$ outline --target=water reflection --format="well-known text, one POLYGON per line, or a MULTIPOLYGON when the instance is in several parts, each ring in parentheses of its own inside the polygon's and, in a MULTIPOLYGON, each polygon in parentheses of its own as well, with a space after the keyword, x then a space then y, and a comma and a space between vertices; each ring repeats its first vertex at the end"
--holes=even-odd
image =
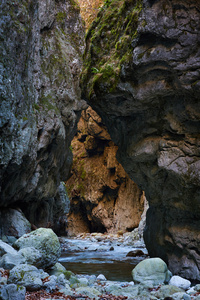
POLYGON ((145 257, 134 257, 134 258, 126 256, 129 251, 134 249, 130 247, 119 246, 115 245, 114 250, 110 252, 110 246, 106 245, 102 245, 96 244, 94 248, 94 243, 89 243, 84 241, 70 240, 69 243, 70 246, 66 253, 62 253, 59 262, 63 264, 67 270, 70 270, 76 274, 90 274, 88 275, 96 274, 94 275, 104 274, 108 280, 127 281, 131 281, 132 279, 131 270, 145 257))

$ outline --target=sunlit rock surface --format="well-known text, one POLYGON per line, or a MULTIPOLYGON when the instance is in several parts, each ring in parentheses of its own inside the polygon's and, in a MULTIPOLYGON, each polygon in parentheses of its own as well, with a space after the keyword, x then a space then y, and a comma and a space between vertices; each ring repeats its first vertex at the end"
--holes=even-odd
POLYGON ((0 3, 0 125, 0 207, 20 207, 31 222, 38 226, 55 223, 54 213, 58 211, 57 203, 63 202, 59 199, 58 190, 60 182, 67 179, 69 168, 72 162, 72 154, 69 147, 76 130, 76 126, 83 104, 80 99, 79 77, 82 61, 82 55, 84 48, 84 31, 78 8, 74 1, 36 0, 22 1, 17 0, 11 1, 5 0, 0 3))
POLYGON ((132 179, 144 190, 150 205, 147 215, 147 222, 144 234, 146 245, 151 256, 159 256, 167 262, 170 270, 175 274, 194 279, 200 279, 199 231, 200 225, 200 105, 199 97, 200 87, 200 50, 199 46, 200 38, 200 3, 194 0, 156 1, 129 1, 113 1, 101 10, 96 21, 88 32, 82 85, 83 89, 83 96, 100 115, 107 127, 112 139, 119 146, 118 159, 132 179))
POLYGON ((116 161, 116 154, 118 147, 114 145, 99 115, 88 106, 87 110, 82 112, 82 116, 78 124, 78 132, 72 142, 72 148, 74 159, 70 177, 66 184, 70 200, 70 211, 67 220, 67 227, 68 235, 72 235, 84 232, 96 232, 94 231, 104 232, 131 231, 139 225, 140 220, 144 207, 144 194, 132 180, 128 176, 121 165, 116 161))

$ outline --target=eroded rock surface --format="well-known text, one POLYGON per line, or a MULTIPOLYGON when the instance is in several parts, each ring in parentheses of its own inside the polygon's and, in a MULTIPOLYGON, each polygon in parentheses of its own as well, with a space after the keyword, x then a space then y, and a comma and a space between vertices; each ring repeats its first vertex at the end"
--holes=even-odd
POLYGON ((147 222, 144 234, 146 245, 151 256, 159 256, 167 262, 170 270, 175 274, 194 279, 200 279, 199 231, 200 225, 200 122, 200 103, 199 99, 200 85, 200 50, 199 46, 200 36, 200 3, 194 0, 156 1, 129 1, 113 1, 101 10, 96 21, 88 32, 86 59, 83 77, 83 94, 93 108, 99 113, 107 127, 113 141, 119 146, 118 159, 132 179, 144 190, 150 205, 147 215, 147 222))
POLYGON ((30 221, 38 226, 46 226, 48 222, 55 223, 54 213, 62 209, 62 199, 60 199, 58 188, 62 180, 66 180, 72 160, 72 154, 69 147, 76 130, 76 126, 83 104, 80 99, 79 77, 82 61, 81 57, 84 49, 84 31, 78 8, 74 1, 57 1, 53 0, 23 1, 19 0, 11 1, 6 0, 0 2, 0 37, 1 41, 0 50, 0 188, 0 207, 20 207, 30 221))
POLYGON ((95 232, 93 231, 104 232, 130 231, 139 226, 141 215, 144 209, 144 194, 132 180, 128 176, 121 165, 116 161, 116 154, 118 147, 114 145, 99 115, 89 106, 87 110, 82 112, 82 116, 78 124, 78 132, 72 142, 72 149, 74 156, 74 160, 70 179, 65 183, 68 190, 70 199, 70 211, 67 220, 67 227, 68 235, 72 235, 85 232, 95 232))

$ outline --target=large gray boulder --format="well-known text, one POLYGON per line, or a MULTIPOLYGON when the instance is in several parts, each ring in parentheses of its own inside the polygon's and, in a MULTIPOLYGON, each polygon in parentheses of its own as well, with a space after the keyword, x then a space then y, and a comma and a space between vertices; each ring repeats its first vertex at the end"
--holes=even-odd
POLYGON ((97 19, 90 28, 87 35, 87 42, 82 81, 83 97, 101 117, 107 127, 112 139, 119 148, 117 157, 129 175, 139 186, 144 191, 150 206, 147 215, 144 238, 150 257, 161 257, 168 265, 171 272, 186 278, 200 279, 200 254, 199 250, 200 234, 200 145, 199 141, 200 123, 200 103, 199 99, 200 87, 200 57, 199 36, 200 2, 195 0, 178 0, 168 1, 162 0, 120 1, 115 0, 107 2, 98 15, 97 19))
MULTIPOLYGON (((21 250, 28 247, 32 247, 39 251, 41 254, 41 258, 37 259, 38 258, 38 254, 36 252, 37 266, 42 268, 45 269, 52 267, 57 262, 59 257, 60 257, 61 252, 61 248, 60 243, 57 236, 51 229, 44 228, 40 228, 28 234, 24 235, 15 242, 14 247, 21 250)), ((25 256, 27 260, 31 261, 32 260, 27 257, 32 255, 32 252, 26 251, 26 254, 24 251, 26 250, 23 250, 24 256, 25 256)))
POLYGON ((142 261, 134 268, 132 272, 133 280, 136 283, 140 283, 148 285, 157 285, 165 283, 168 283, 172 275, 170 271, 169 271, 165 262, 159 258, 150 258, 142 261))
POLYGON ((71 141, 76 131, 76 125, 84 105, 80 98, 79 77, 82 61, 82 55, 84 48, 84 29, 78 5, 73 1, 37 0, 23 1, 19 0, 13 1, 0 1, 0 75, 0 200, 0 207, 17 207, 21 208, 28 220, 37 226, 46 226, 49 222, 53 227, 54 214, 64 213, 63 209, 59 211, 57 204, 60 200, 58 191, 60 182, 67 179, 72 161, 72 153, 70 147, 71 141))

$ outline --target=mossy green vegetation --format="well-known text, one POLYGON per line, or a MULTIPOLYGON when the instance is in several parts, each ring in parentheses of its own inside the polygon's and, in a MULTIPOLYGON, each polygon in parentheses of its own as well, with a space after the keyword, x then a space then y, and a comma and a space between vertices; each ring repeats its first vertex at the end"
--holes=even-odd
POLYGON ((69 0, 71 4, 73 7, 74 8, 80 10, 79 4, 74 0, 69 0))
POLYGON ((142 0, 107 0, 101 9, 96 19, 91 26, 87 33, 86 40, 87 45, 84 60, 84 65, 82 75, 82 87, 84 92, 91 100, 96 92, 97 93, 99 88, 101 89, 101 93, 106 93, 113 92, 115 89, 119 80, 120 72, 123 64, 129 63, 132 57, 132 50, 133 52, 132 42, 137 36, 138 19, 142 6, 142 0))

